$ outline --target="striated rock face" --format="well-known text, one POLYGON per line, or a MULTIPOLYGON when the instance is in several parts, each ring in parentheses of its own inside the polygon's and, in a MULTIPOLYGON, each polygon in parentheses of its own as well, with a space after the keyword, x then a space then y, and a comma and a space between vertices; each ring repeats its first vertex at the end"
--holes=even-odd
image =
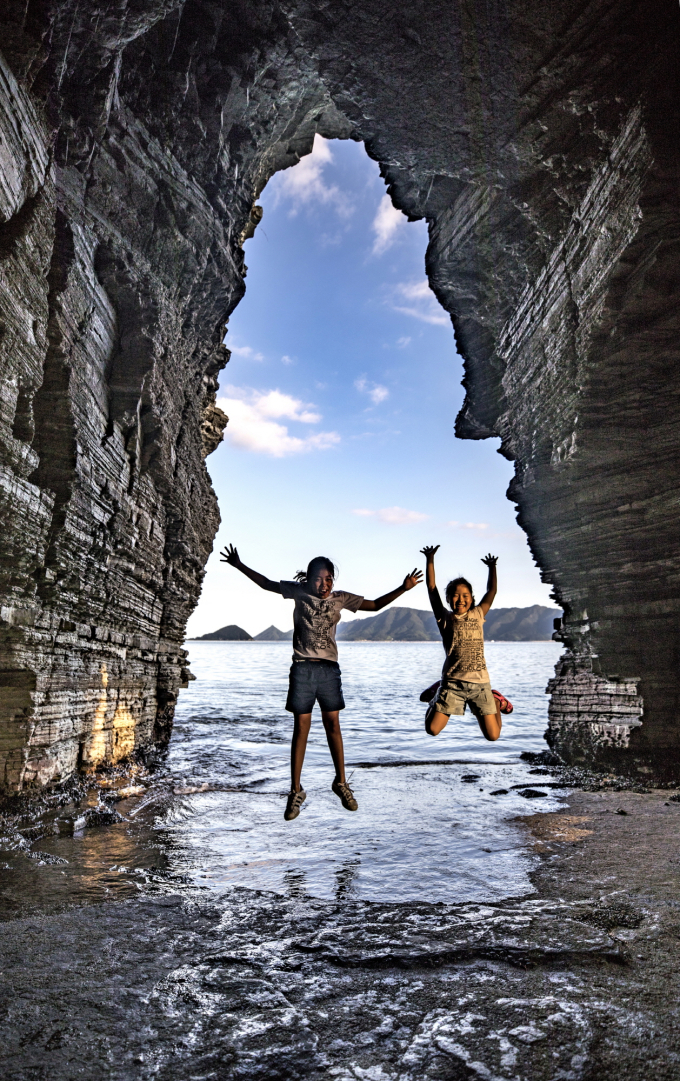
POLYGON ((459 349, 465 358, 467 399, 457 425, 462 438, 502 437, 502 452, 517 463, 511 492, 534 554, 565 613, 560 635, 568 648, 553 685, 549 741, 567 757, 632 769, 678 770, 680 743, 675 686, 680 625, 680 554, 677 543, 678 385, 678 11, 674 0, 540 4, 536 0, 390 5, 383 0, 346 3, 135 0, 114 7, 91 0, 10 0, 2 10, 0 85, 0 776, 5 788, 44 784, 167 740, 184 671, 183 629, 196 600, 219 516, 203 458, 219 443, 226 420, 214 404, 226 319, 244 292, 242 243, 260 220, 255 200, 269 177, 310 150, 314 134, 362 139, 382 170, 396 205, 431 224, 427 269, 438 298, 452 315, 459 349))

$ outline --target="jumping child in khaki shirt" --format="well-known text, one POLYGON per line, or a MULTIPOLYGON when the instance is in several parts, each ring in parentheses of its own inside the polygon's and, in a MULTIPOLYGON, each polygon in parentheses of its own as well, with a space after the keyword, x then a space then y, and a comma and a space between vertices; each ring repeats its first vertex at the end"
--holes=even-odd
POLYGON ((426 557, 426 581, 431 606, 441 634, 446 654, 440 681, 424 692, 420 700, 431 701, 425 716, 425 728, 430 735, 436 736, 443 730, 452 715, 462 716, 467 704, 478 721, 483 736, 493 742, 500 737, 502 725, 501 712, 512 713, 512 706, 501 694, 492 690, 484 655, 483 623, 496 595, 497 587, 496 564, 498 558, 490 554, 481 560, 489 568, 487 590, 479 605, 475 605, 471 584, 464 578, 456 578, 447 585, 446 597, 451 609, 445 609, 435 582, 434 557, 438 549, 438 545, 425 547, 421 551, 426 557))

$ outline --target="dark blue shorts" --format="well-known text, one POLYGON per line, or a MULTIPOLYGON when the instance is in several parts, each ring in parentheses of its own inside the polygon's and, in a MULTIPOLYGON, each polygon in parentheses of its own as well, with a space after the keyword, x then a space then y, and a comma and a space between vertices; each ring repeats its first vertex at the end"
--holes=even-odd
POLYGON ((343 710, 345 706, 342 692, 340 667, 338 663, 324 660, 316 661, 293 661, 290 671, 289 690, 285 710, 295 714, 311 713, 316 700, 322 711, 329 712, 343 710))

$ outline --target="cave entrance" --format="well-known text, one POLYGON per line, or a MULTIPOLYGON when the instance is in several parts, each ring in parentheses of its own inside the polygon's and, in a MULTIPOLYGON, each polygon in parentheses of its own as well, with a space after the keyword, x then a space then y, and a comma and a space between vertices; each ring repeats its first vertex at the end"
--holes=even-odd
MULTIPOLYGON (((231 418, 224 443, 207 461, 222 511, 222 523, 209 564, 201 600, 188 625, 190 637, 234 622, 253 635, 282 620, 280 598, 261 592, 219 562, 218 551, 228 542, 236 543, 245 561, 271 575, 289 577, 319 551, 327 554, 339 565, 343 587, 375 596, 393 587, 417 561, 423 543, 441 543, 442 573, 467 573, 480 588, 486 579, 480 557, 490 549, 499 554, 501 606, 551 605, 548 586, 542 584, 505 493, 513 466, 496 453, 498 440, 464 441, 455 438, 453 424, 463 400, 462 363, 456 352, 450 319, 431 292, 425 276, 426 222, 410 222, 393 207, 378 169, 361 144, 316 137, 313 152, 293 168, 276 173, 259 199, 265 214, 253 238, 246 241, 247 293, 231 318, 226 341, 233 358, 222 376, 218 403, 231 418)), ((421 610, 429 607, 424 589, 401 602, 421 610)))

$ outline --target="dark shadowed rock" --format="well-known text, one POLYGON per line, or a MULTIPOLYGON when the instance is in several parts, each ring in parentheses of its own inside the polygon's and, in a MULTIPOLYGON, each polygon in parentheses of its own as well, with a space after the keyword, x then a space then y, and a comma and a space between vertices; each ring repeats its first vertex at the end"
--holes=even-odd
MULTIPOLYGON (((134 889, 128 901, 56 906, 45 892, 15 910, 4 906, 0 934, 0 987, 3 998, 3 1059, 7 1076, 22 1081, 49 1075, 51 1081, 96 1081, 109 1075, 132 1081, 212 1076, 226 1080, 295 1079, 326 1081, 330 1077, 398 1078, 402 1081, 516 1077, 545 1081, 563 1077, 581 1081, 672 1081, 680 1051, 676 995, 679 863, 667 857, 677 844, 677 809, 664 807, 663 794, 628 797, 639 813, 622 818, 613 813, 620 795, 575 793, 567 806, 548 814, 528 814, 515 822, 533 848, 535 892, 530 897, 459 904, 365 902, 350 895, 328 899, 232 887, 227 896, 182 885, 170 874, 156 876, 153 897, 134 889)), ((63 865, 50 866, 48 853, 36 853, 42 874, 62 877, 63 865)))

